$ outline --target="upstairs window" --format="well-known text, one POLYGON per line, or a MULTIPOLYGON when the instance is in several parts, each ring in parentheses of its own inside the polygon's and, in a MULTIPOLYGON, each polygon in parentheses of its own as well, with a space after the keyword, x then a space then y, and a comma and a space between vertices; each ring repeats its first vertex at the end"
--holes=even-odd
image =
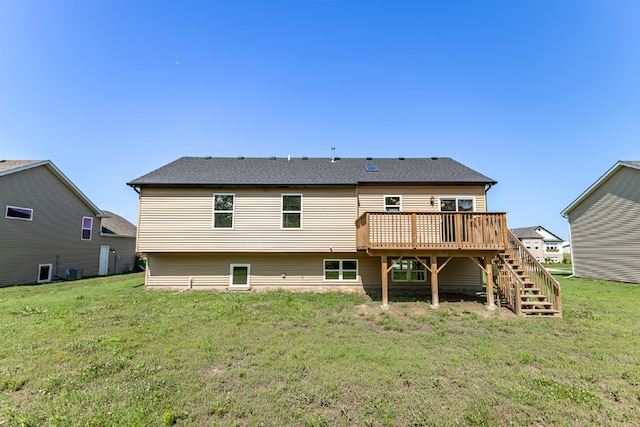
POLYGON ((402 211, 401 210, 401 196, 385 196, 385 211, 390 212, 402 211))
POLYGON ((82 222, 82 229, 81 240, 91 240, 93 222, 93 218, 89 217, 83 217, 82 222))
POLYGON ((474 212, 474 198, 441 198, 440 201, 440 211, 447 212, 474 212))
POLYGON ((545 252, 559 252, 559 242, 545 242, 545 252))
POLYGON ((282 228, 289 229, 298 229, 302 228, 302 195, 284 194, 282 196, 282 228))
POLYGON ((235 194, 214 194, 214 219, 213 227, 223 229, 233 229, 234 225, 234 204, 235 194))
POLYGON ((11 206, 6 206, 5 214, 5 218, 11 219, 15 219, 31 221, 33 218, 33 209, 11 206))

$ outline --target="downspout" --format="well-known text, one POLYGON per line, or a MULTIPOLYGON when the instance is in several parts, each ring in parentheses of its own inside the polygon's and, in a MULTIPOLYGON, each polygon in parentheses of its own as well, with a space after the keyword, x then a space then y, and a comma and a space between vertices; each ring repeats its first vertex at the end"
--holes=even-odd
POLYGON ((488 212, 489 212, 488 205, 488 200, 487 195, 488 191, 492 188, 493 184, 489 183, 485 189, 485 211, 488 212))
POLYGON ((187 288, 184 289, 178 292, 180 294, 187 291, 192 290, 193 286, 194 277, 190 277, 189 279, 187 288))

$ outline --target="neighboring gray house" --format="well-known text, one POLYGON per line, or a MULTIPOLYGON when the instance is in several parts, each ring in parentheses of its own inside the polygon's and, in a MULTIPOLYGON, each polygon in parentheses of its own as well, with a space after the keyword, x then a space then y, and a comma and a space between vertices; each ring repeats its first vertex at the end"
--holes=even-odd
POLYGON ((545 262, 560 263, 563 259, 563 252, 562 248, 563 240, 543 227, 541 226, 516 228, 511 230, 514 234, 524 245, 535 258, 539 262, 545 262))
POLYGON ((568 219, 571 245, 573 272, 574 276, 635 283, 640 283, 640 161, 619 161, 560 213, 568 219))
POLYGON ((105 275, 131 270, 135 267, 135 227, 119 216, 101 210, 94 204, 49 160, 0 160, 0 239, 0 286, 29 283, 42 283, 62 279, 75 279, 84 276, 105 275))

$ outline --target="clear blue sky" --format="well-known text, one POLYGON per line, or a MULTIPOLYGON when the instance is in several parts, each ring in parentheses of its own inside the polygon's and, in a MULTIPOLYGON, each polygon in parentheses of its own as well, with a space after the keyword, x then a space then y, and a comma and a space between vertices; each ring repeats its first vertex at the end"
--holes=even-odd
POLYGON ((98 207, 115 212, 137 223, 137 195, 125 183, 182 156, 330 156, 332 145, 341 157, 451 157, 499 182, 488 193, 490 211, 507 211, 510 228, 540 225, 566 239, 569 225, 559 213, 618 160, 640 160, 640 2, 633 0, 439 0, 273 0, 143 1, 125 0, 1 0, 0 5, 0 159, 51 159, 98 207))

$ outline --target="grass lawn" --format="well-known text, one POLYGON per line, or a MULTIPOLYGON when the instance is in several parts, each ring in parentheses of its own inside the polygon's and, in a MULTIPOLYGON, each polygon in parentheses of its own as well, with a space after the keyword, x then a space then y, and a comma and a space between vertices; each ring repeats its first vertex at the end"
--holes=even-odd
POLYGON ((380 311, 379 303, 361 295, 272 292, 267 293, 163 292, 144 290, 142 275, 136 274, 63 283, 0 289, 0 426, 101 426, 105 425, 266 426, 286 425, 303 426, 563 426, 640 425, 640 286, 560 277, 563 293, 564 319, 516 318, 504 309, 489 313, 476 303, 445 302, 440 310, 428 310, 428 301, 393 302, 391 311, 380 311))

